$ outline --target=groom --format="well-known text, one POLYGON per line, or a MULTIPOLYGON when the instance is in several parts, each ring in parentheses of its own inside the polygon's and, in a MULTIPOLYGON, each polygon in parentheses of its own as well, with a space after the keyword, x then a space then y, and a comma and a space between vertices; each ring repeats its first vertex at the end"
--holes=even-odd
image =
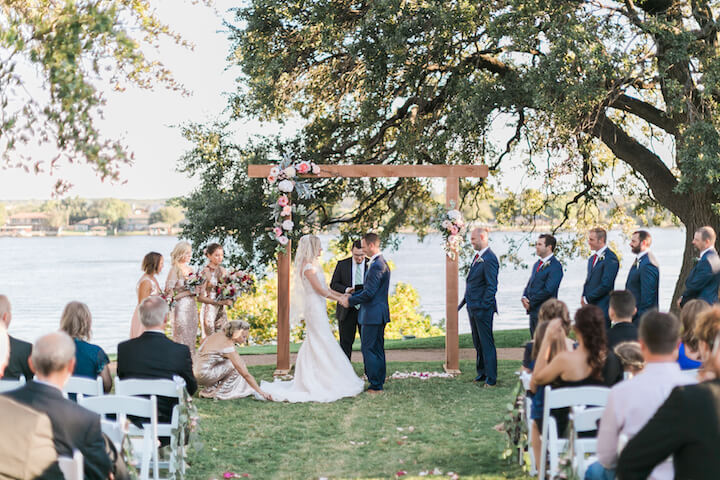
POLYGON ((361 350, 363 355, 366 373, 369 383, 368 393, 376 394, 382 392, 386 374, 386 367, 384 345, 384 332, 386 323, 390 321, 389 312, 388 293, 390 281, 390 270, 380 250, 380 241, 378 235, 373 233, 368 233, 361 239, 361 246, 366 256, 370 258, 366 272, 363 291, 343 296, 340 303, 346 308, 361 305, 359 313, 358 322, 361 326, 361 350))

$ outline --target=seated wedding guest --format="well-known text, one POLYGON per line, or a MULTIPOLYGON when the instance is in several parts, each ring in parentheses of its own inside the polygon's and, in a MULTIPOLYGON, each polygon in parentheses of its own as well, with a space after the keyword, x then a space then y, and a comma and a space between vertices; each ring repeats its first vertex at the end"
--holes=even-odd
MULTIPOLYGON (((9 335, 10 345, 10 355, 7 366, 5 370, 4 378, 16 380, 23 376, 28 380, 33 377, 33 373, 30 369, 28 362, 32 349, 32 344, 9 335)), ((11 305, 8 297, 4 295, 0 295, 0 321, 8 331, 12 318, 11 305)))
POLYGON ((698 347, 698 342, 694 331, 697 318, 702 313, 710 309, 710 305, 705 301, 701 299, 694 299, 687 302, 682 308, 680 315, 680 319, 682 326, 682 340, 680 344, 678 355, 678 362, 681 369, 686 370, 698 369, 701 365, 700 353, 698 347))
POLYGON ((35 371, 36 377, 19 389, 6 393, 7 397, 40 412, 46 413, 50 419, 52 426, 55 448, 58 455, 71 457, 75 449, 80 450, 84 460, 85 479, 106 480, 111 470, 111 462, 106 451, 105 441, 101 433, 100 416, 63 397, 62 389, 74 370, 75 362, 75 346, 73 341, 65 332, 55 332, 39 337, 34 346, 30 361, 31 368, 35 371))
MULTIPOLYGON (((543 303, 538 313, 538 325, 556 318, 561 318, 563 329, 565 333, 565 337, 564 341, 568 351, 574 348, 574 342, 568 337, 571 329, 571 323, 568 309, 565 303, 552 297, 543 303)), ((526 343, 523 358, 523 367, 529 372, 533 370, 528 366, 537 356, 537 352, 540 346, 535 340, 526 343)))
POLYGON ((248 337, 250 326, 246 321, 230 321, 223 327, 223 331, 211 334, 203 343, 196 354, 194 371, 198 384, 204 388, 199 393, 200 397, 224 400, 249 396, 256 392, 266 400, 272 400, 270 395, 261 390, 256 381, 235 349, 235 343, 244 343, 248 337))
POLYGON ((76 361, 73 375, 95 379, 101 376, 105 393, 111 392, 112 381, 109 369, 109 358, 101 347, 87 342, 91 336, 92 317, 86 304, 74 301, 67 304, 64 309, 61 318, 60 329, 69 335, 75 341, 75 349, 76 361))
POLYGON ((617 345, 613 350, 619 359, 626 377, 627 378, 632 378, 641 371, 642 371, 645 365, 645 361, 640 344, 641 343, 633 341, 631 342, 623 342, 617 345))
MULTIPOLYGON (((716 379, 692 385, 676 387, 650 420, 644 426, 627 444, 620 455, 616 471, 617 478, 624 480, 647 479, 653 470, 671 455, 675 479, 716 480, 720 471, 720 456, 718 452, 720 441, 720 378, 720 334, 710 341, 711 349, 708 353, 704 366, 715 375, 716 379)), ((703 316, 713 316, 716 322, 720 322, 720 308, 715 307, 710 312, 706 312, 703 316)))
MULTIPOLYGON (((534 368, 531 383, 540 388, 550 384, 553 388, 561 388, 592 385, 611 385, 622 379, 622 371, 619 361, 615 355, 607 349, 604 314, 600 308, 594 305, 585 305, 576 312, 573 329, 578 342, 575 350, 559 352, 552 360, 548 361, 548 353, 551 347, 551 340, 563 334, 561 320, 557 319, 551 321, 548 326, 543 343, 534 368), (608 370, 608 361, 612 356, 618 366, 608 370)), ((551 414, 557 419, 558 434, 563 435, 567 426, 569 409, 551 409, 551 414)))
MULTIPOLYGON (((196 379, 193 374, 191 354, 187 346, 182 344, 176 343, 165 336, 164 329, 168 314, 168 304, 161 296, 149 296, 143 300, 138 309, 139 315, 144 331, 139 337, 122 342, 118 345, 117 364, 117 374, 120 379, 132 378, 141 379, 171 379, 175 376, 180 376, 185 380, 187 390, 190 395, 194 394, 197 389, 196 379)), ((177 404, 177 398, 158 397, 158 420, 163 423, 170 422, 173 407, 177 404)))
MULTIPOLYGON (((639 330, 639 344, 646 362, 644 370, 634 377, 613 387, 610 392, 600 425, 597 442, 598 461, 589 466, 585 476, 585 480, 614 480, 618 454, 618 445, 620 437, 631 438, 644 426, 676 386, 691 384, 696 382, 690 377, 682 373, 675 359, 677 352, 680 334, 680 323, 673 314, 649 311, 643 316, 639 330)), ((654 480, 672 480, 674 476, 671 459, 667 459, 653 470, 650 478, 654 480)))
MULTIPOLYGON (((531 382, 529 394, 531 398, 531 408, 530 417, 533 421, 531 425, 530 440, 530 444, 533 449, 534 458, 539 459, 541 452, 541 437, 542 421, 544 401, 544 388, 536 385, 531 382)), ((567 349, 565 336, 558 330, 554 338, 546 338, 546 331, 550 321, 539 321, 535 331, 535 337, 531 354, 529 366, 529 371, 532 372, 537 361, 543 341, 547 341, 550 345, 547 350, 548 362, 552 360, 560 351, 566 351, 567 349)))
MULTIPOLYGON (((698 344, 698 349, 703 360, 707 359, 711 354, 716 336, 720 333, 720 306, 715 305, 698 316, 695 326, 694 331, 698 344)), ((711 368, 707 368, 704 361, 700 368, 699 381, 710 380, 715 378, 715 371, 711 368)))
MULTIPOLYGON (((64 478, 57 464, 57 454, 53 441, 52 425, 47 415, 0 395, 0 423, 3 427, 0 437, 0 479, 22 480, 49 479, 60 480, 64 478)), ((0 378, 2 378, 9 356, 9 339, 4 326, 0 325, 0 378)))
POLYGON ((635 299, 632 293, 626 290, 618 290, 610 293, 609 308, 608 312, 611 322, 611 328, 607 331, 608 341, 608 348, 612 350, 617 345, 622 342, 636 341, 638 337, 637 327, 632 321, 636 311, 635 299))
POLYGON ((143 327, 139 317, 139 306, 146 297, 160 295, 163 293, 156 276, 161 272, 164 265, 164 260, 162 254, 155 252, 149 252, 143 259, 141 267, 144 272, 136 284, 137 304, 131 320, 130 339, 136 338, 141 335, 143 331, 143 327))

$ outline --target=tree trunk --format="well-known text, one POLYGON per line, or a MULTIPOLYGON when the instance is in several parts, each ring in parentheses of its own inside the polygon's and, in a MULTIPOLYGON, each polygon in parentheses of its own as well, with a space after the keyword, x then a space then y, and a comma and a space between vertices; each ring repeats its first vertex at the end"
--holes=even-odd
MULTIPOLYGON (((714 200, 703 194, 688 194, 686 197, 687 202, 685 203, 684 214, 678 216, 686 228, 685 245, 681 270, 676 283, 670 310, 675 313, 679 313, 677 302, 685 287, 685 282, 691 270, 695 264, 694 260, 699 253, 695 249, 692 243, 695 231, 699 228, 706 225, 710 226, 715 230, 716 234, 720 234, 720 217, 711 208, 711 204, 714 200)), ((720 244, 716 238, 716 249, 720 250, 720 244)))

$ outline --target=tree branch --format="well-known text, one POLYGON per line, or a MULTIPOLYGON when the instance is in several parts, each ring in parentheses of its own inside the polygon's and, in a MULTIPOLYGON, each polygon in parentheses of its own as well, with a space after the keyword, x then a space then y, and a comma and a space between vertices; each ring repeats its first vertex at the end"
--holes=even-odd
POLYGON ((621 94, 609 104, 610 107, 625 111, 639 117, 648 122, 662 129, 668 133, 674 135, 678 134, 678 124, 663 111, 646 102, 626 94, 621 94))

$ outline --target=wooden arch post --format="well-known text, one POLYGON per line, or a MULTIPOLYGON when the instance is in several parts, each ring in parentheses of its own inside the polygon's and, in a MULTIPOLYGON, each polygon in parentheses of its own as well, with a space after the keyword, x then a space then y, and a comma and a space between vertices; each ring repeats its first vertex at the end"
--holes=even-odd
MULTIPOLYGON (((319 175, 300 175, 306 178, 320 177, 329 178, 337 177, 354 178, 426 178, 433 177, 446 179, 446 205, 457 204, 459 199, 459 178, 487 178, 489 168, 485 165, 359 165, 320 165, 321 169, 319 175)), ((289 349, 290 331, 289 323, 290 303, 290 258, 291 244, 287 243, 287 253, 278 255, 278 293, 277 308, 278 316, 277 361, 275 375, 286 374, 290 371, 290 353, 289 349)), ((446 360, 444 366, 445 370, 451 373, 459 373, 459 357, 458 316, 457 308, 459 295, 458 268, 458 256, 451 258, 446 255, 446 360)), ((273 165, 248 165, 248 176, 252 178, 267 178, 273 165)))

